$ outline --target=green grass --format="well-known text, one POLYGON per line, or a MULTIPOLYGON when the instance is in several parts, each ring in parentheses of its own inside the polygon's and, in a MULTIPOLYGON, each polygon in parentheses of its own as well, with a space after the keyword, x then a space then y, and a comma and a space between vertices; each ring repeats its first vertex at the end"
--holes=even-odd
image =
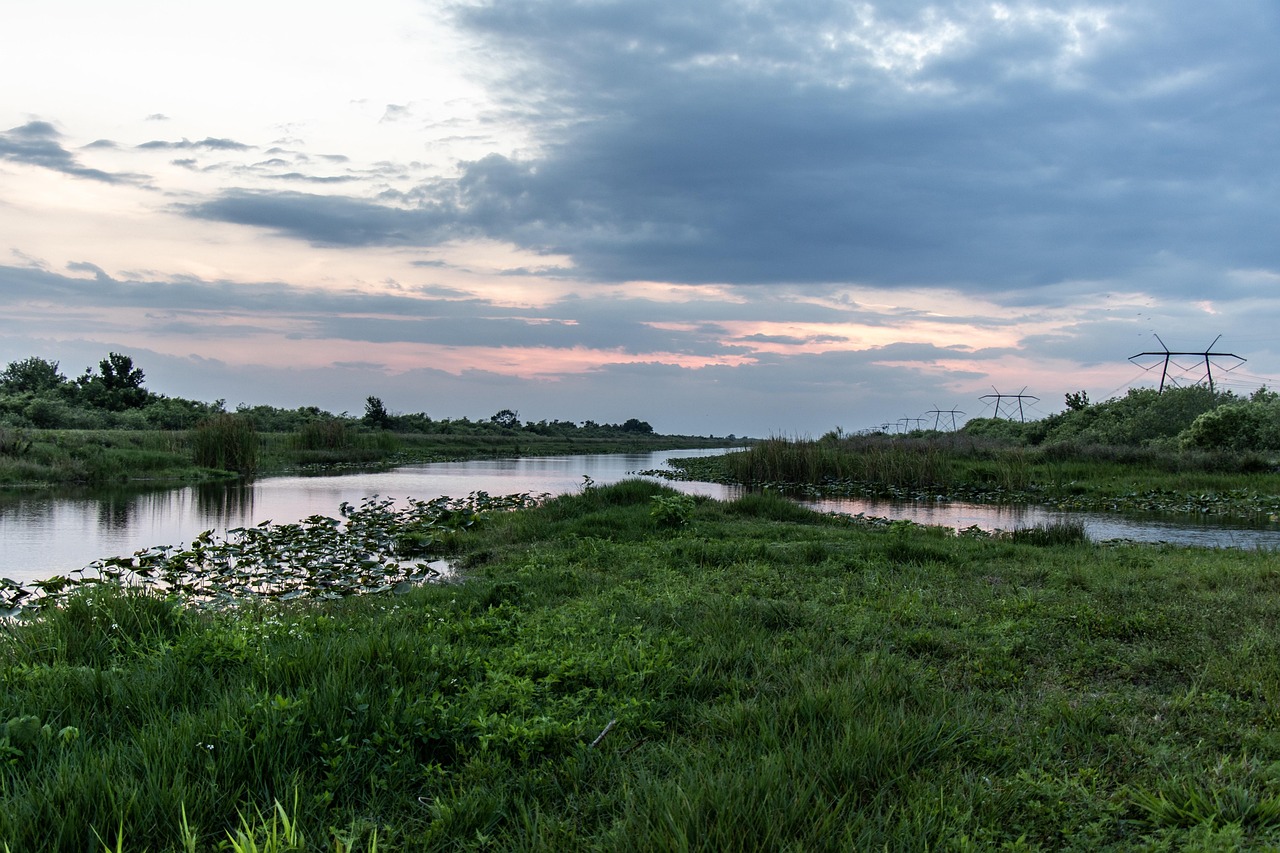
POLYGON ((367 849, 390 850, 1265 850, 1280 844, 1280 577, 1272 553, 1088 544, 1064 528, 1016 538, 958 536, 909 524, 875 526, 816 515, 768 494, 725 503, 699 499, 679 526, 653 515, 654 499, 673 495, 650 483, 634 481, 557 498, 537 509, 502 514, 448 541, 465 565, 466 582, 322 604, 266 604, 207 614, 133 591, 91 590, 35 622, 0 627, 0 837, 13 850, 210 849, 236 838, 283 838, 283 820, 314 850, 367 849))

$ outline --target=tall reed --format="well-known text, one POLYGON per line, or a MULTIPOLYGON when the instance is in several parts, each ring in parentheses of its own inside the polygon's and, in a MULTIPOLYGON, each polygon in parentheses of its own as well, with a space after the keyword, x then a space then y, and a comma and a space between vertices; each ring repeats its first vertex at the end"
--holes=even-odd
POLYGON ((235 414, 219 414, 200 423, 192 433, 192 448, 195 463, 203 467, 220 469, 248 476, 256 472, 258 465, 259 439, 251 419, 235 414))
POLYGON ((815 441, 774 437, 758 443, 747 450, 726 456, 726 469, 731 478, 744 483, 818 483, 843 480, 884 483, 911 488, 920 488, 947 484, 951 480, 947 454, 934 443, 915 441, 891 441, 851 438, 838 441, 815 441))

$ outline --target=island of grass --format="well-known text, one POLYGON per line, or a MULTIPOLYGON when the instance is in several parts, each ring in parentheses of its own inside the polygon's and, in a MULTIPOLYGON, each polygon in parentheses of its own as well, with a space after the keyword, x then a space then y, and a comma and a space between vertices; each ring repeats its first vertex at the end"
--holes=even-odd
POLYGON ((822 516, 767 493, 725 503, 680 495, 650 481, 630 481, 552 499, 534 508, 496 512, 436 537, 435 546, 459 562, 462 581, 330 601, 274 598, 214 609, 134 588, 84 587, 28 619, 0 627, 0 835, 10 851, 157 850, 1247 850, 1280 846, 1280 574, 1271 553, 1089 543, 1071 529, 995 536, 822 516))

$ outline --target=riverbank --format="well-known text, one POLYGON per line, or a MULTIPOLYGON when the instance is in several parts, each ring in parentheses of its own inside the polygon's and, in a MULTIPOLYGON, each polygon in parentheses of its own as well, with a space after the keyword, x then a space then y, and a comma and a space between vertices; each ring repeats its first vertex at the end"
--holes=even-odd
POLYGON ((310 850, 377 850, 932 849, 1255 849, 1280 844, 1280 740, 1274 736, 1280 697, 1280 645, 1269 628, 1280 616, 1273 558, 1253 552, 1091 545, 1065 529, 998 537, 953 535, 904 523, 876 526, 814 514, 767 494, 722 503, 677 495, 649 482, 634 481, 557 498, 535 509, 495 515, 442 543, 462 565, 466 583, 422 586, 407 594, 256 605, 206 614, 153 598, 98 591, 33 623, 2 631, 0 835, 13 849, 210 849, 236 833, 280 840, 294 828, 310 850))
MULTIPOLYGON (((511 457, 633 452, 725 446, 727 440, 696 436, 675 436, 640 433, 598 436, 546 436, 509 429, 509 435, 497 430, 475 434, 396 433, 387 431, 359 431, 344 428, 323 433, 264 433, 257 435, 255 476, 383 469, 413 463, 511 457)), ((99 485, 148 482, 183 484, 224 481, 244 477, 243 473, 195 464, 192 431, 134 430, 10 430, 8 442, 0 442, 0 487, 48 489, 64 485, 99 485)))
POLYGON ((1032 448, 946 436, 926 439, 877 437, 818 442, 775 438, 756 443, 749 449, 716 457, 674 460, 668 478, 767 488, 803 498, 860 497, 908 501, 954 500, 975 503, 1026 503, 1064 510, 1221 516, 1265 524, 1280 516, 1280 469, 1252 454, 1103 447, 1064 446, 1032 448))

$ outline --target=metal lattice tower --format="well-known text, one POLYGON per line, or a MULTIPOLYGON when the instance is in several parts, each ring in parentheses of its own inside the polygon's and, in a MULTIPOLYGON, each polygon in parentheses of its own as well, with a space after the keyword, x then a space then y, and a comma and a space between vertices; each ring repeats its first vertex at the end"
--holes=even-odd
POLYGON ((951 410, 941 410, 935 407, 924 414, 931 414, 935 415, 935 422, 934 431, 940 431, 940 425, 942 416, 946 415, 950 417, 950 431, 955 432, 958 428, 956 420, 956 416, 966 414, 962 411, 953 409, 951 410))
MULTIPOLYGON (((1170 351, 1158 334, 1155 336, 1162 346, 1162 351, 1150 351, 1139 353, 1129 357, 1129 361, 1137 363, 1136 359, 1147 357, 1159 357, 1162 361, 1162 374, 1158 393, 1162 393, 1169 378, 1169 368, 1175 357, 1182 356, 1193 356, 1203 361, 1206 378, 1210 392, 1214 390, 1211 358, 1226 358, 1235 359, 1236 363, 1229 368, 1224 368, 1228 372, 1247 360, 1233 353, 1225 352, 1214 352, 1213 347, 1222 336, 1218 335, 1206 350, 1198 352, 1182 351, 1170 351)), ((1144 369, 1149 370, 1154 364, 1144 369)))
MULTIPOLYGON (((1000 419, 1003 402, 1009 400, 1016 402, 1019 422, 1025 422, 1025 415, 1023 405, 1023 400, 1029 400, 1033 402, 1038 402, 1040 398, 1025 394, 1025 386, 1019 394, 1013 395, 1000 393, 993 385, 993 394, 985 395, 979 399, 986 400, 995 398, 995 417, 1000 419)), ((1012 420, 1012 407, 1008 419, 1012 420)), ((1011 408, 1014 403, 1010 403, 1011 408)))

